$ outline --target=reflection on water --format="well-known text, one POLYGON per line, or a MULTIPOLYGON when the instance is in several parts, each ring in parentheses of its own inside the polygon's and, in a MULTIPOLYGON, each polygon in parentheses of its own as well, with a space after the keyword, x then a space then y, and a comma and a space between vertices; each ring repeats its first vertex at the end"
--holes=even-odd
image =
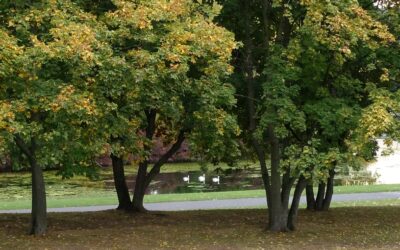
MULTIPOLYGON (((181 193, 206 192, 215 191, 251 190, 254 189, 263 189, 263 184, 259 170, 255 169, 229 169, 219 173, 205 173, 205 184, 199 180, 199 177, 203 175, 204 173, 200 171, 196 171, 179 173, 161 173, 151 183, 146 193, 150 194, 181 193), (189 183, 183 179, 189 175, 189 183), (219 184, 215 180, 219 175, 219 184)), ((135 176, 127 176, 127 186, 133 189, 135 181, 135 176)), ((106 182, 106 187, 112 189, 114 186, 112 179, 106 182)))

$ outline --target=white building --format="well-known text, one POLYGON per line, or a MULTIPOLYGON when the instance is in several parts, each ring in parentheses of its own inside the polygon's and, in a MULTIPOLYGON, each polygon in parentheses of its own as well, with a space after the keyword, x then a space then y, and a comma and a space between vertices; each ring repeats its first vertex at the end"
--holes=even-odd
POLYGON ((391 148, 393 152, 388 155, 382 155, 383 152, 387 151, 388 147, 384 143, 384 139, 379 139, 377 140, 379 148, 377 155, 376 162, 371 163, 367 168, 372 174, 377 176, 377 184, 400 184, 400 142, 394 142, 391 148))

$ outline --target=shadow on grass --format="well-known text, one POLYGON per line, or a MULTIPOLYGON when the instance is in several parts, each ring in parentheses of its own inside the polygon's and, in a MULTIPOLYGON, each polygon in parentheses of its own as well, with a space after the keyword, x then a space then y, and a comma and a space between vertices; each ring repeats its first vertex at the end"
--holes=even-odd
POLYGON ((270 233, 265 230, 267 223, 267 211, 262 209, 224 210, 193 211, 187 212, 154 212, 143 214, 129 214, 118 211, 108 211, 88 213, 55 213, 49 214, 49 230, 47 236, 36 238, 26 235, 29 219, 29 215, 0 215, 0 248, 8 249, 16 246, 20 249, 27 248, 69 249, 73 248, 86 249, 158 249, 162 248, 181 249, 244 249, 248 248, 275 249, 322 249, 338 248, 373 249, 377 248, 391 249, 400 248, 400 207, 354 207, 352 208, 335 208, 328 212, 317 213, 304 210, 300 210, 297 231, 289 233, 270 233))

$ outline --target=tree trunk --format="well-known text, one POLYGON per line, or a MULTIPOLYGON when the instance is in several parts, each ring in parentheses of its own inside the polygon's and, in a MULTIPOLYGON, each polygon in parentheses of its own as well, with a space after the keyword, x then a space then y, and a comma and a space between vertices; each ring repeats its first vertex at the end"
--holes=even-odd
POLYGON ((113 169, 113 173, 115 188, 117 193, 119 204, 117 208, 119 210, 132 211, 133 207, 126 181, 124 170, 124 166, 123 159, 122 157, 119 157, 113 154, 111 154, 112 163, 113 169))
POLYGON ((318 191, 316 201, 316 210, 318 211, 322 211, 323 207, 323 206, 325 195, 326 184, 322 182, 318 185, 318 191))
POLYGON ((330 175, 327 184, 325 199, 324 200, 322 210, 325 211, 329 210, 333 194, 334 190, 334 179, 335 173, 334 169, 331 169, 329 173, 330 175))
POLYGON ((288 224, 288 209, 281 206, 279 204, 277 205, 274 204, 270 210, 269 208, 269 230, 273 232, 288 232, 289 230, 287 226, 288 224))
POLYGON ((133 211, 138 212, 146 212, 146 210, 144 207, 144 197, 146 189, 146 179, 148 163, 146 161, 139 164, 139 168, 137 178, 136 176, 136 181, 134 190, 133 203, 133 211))
MULTIPOLYGON (((147 212, 143 205, 144 197, 146 189, 146 182, 148 163, 148 159, 144 159, 139 165, 138 173, 136 177, 136 181, 134 190, 133 203, 133 211, 138 212, 147 212)), ((153 109, 145 111, 147 121, 146 134, 146 138, 150 141, 152 141, 156 128, 156 121, 157 111, 153 109)), ((144 145, 144 152, 151 152, 151 146, 146 143, 144 145)))
MULTIPOLYGON (((254 79, 254 71, 256 68, 254 61, 253 54, 254 46, 253 41, 251 37, 252 30, 250 11, 250 1, 242 1, 242 8, 244 12, 244 19, 246 31, 244 42, 245 51, 244 52, 244 58, 242 64, 242 66, 245 72, 245 79, 247 94, 246 103, 247 107, 248 123, 248 130, 250 134, 251 140, 251 144, 255 151, 259 160, 263 183, 266 194, 267 205, 270 206, 271 201, 270 200, 271 195, 269 193, 270 188, 270 183, 268 169, 266 164, 265 153, 264 147, 254 135, 255 130, 257 125, 256 116, 256 107, 255 102, 256 98, 256 79, 254 79)), ((267 46, 267 40, 265 45, 267 46)))
POLYGON ((30 234, 37 235, 41 235, 45 234, 47 226, 47 221, 46 200, 45 185, 42 168, 38 166, 34 155, 31 155, 29 162, 30 162, 32 175, 32 198, 31 225, 30 234))
MULTIPOLYGON (((290 190, 294 180, 290 180, 290 178, 284 176, 284 180, 282 185, 280 169, 281 147, 279 138, 276 136, 273 125, 269 125, 267 129, 268 135, 270 141, 271 155, 271 179, 270 192, 271 196, 270 200, 271 204, 269 208, 269 230, 276 232, 284 232, 289 231, 288 226, 288 207, 290 190)), ((276 36, 276 43, 285 47, 289 44, 290 38, 291 26, 289 20, 285 15, 286 11, 285 12, 286 7, 284 2, 281 3, 282 9, 280 22, 276 36)), ((270 110, 271 111, 276 114, 277 110, 270 110)))
POLYGON ((288 231, 287 225, 288 213, 288 207, 284 206, 286 197, 281 197, 281 187, 280 158, 280 145, 279 140, 275 134, 274 129, 271 125, 268 129, 269 138, 271 147, 271 181, 270 192, 271 196, 269 200, 271 204, 268 209, 269 215, 269 230, 276 232, 284 232, 288 231))
POLYGON ((34 138, 30 138, 32 139, 29 147, 22 138, 17 134, 14 139, 15 143, 24 155, 28 158, 31 169, 32 185, 32 197, 31 220, 31 227, 29 233, 35 235, 42 235, 46 233, 47 225, 47 209, 46 198, 45 185, 43 173, 42 168, 37 164, 36 155, 36 142, 34 138))
POLYGON ((295 226, 297 219, 298 210, 301 197, 301 195, 307 184, 307 182, 303 176, 302 175, 299 179, 297 184, 295 190, 291 206, 289 213, 288 220, 288 229, 291 230, 295 230, 295 226))
POLYGON ((139 170, 137 175, 135 188, 133 201, 134 211, 141 212, 146 211, 143 205, 143 203, 145 192, 148 187, 153 179, 160 173, 161 168, 180 148, 182 144, 185 139, 185 130, 180 130, 177 140, 165 154, 156 162, 147 174, 148 163, 149 162, 145 161, 139 165, 139 170))
POLYGON ((316 202, 314 194, 313 186, 312 184, 308 184, 306 187, 306 194, 307 206, 307 210, 315 210, 316 208, 316 202))
POLYGON ((263 148, 259 143, 257 139, 252 135, 252 145, 257 155, 258 160, 260 164, 260 166, 264 188, 266 194, 267 206, 269 207, 271 203, 270 198, 271 197, 270 190, 270 179, 268 171, 267 164, 266 166, 265 152, 263 148))

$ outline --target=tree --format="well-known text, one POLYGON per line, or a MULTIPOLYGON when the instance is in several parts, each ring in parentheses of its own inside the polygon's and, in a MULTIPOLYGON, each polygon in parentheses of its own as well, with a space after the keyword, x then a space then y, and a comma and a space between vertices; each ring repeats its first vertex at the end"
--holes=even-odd
POLYGON ((107 36, 113 49, 114 61, 102 62, 97 79, 96 99, 98 103, 105 103, 110 108, 105 114, 102 124, 106 124, 107 128, 101 128, 108 136, 108 142, 111 147, 115 183, 118 196, 120 209, 140 212, 144 211, 143 200, 147 187, 170 157, 176 153, 184 140, 189 141, 193 153, 205 156, 215 162, 224 160, 226 156, 234 157, 238 154, 236 138, 239 132, 235 117, 229 114, 235 103, 232 87, 228 84, 227 79, 232 69, 230 62, 232 50, 237 46, 231 33, 213 23, 213 19, 219 10, 218 6, 208 7, 185 0, 165 1, 159 0, 149 1, 114 1, 110 4, 104 2, 105 8, 90 8, 87 1, 77 1, 82 7, 98 15, 99 19, 108 27, 107 36), (133 201, 131 201, 124 173, 124 156, 130 153, 137 155, 139 168, 134 189, 133 201), (170 149, 152 166, 148 165, 155 138, 159 138, 167 145, 171 145, 170 149))
POLYGON ((239 98, 239 113, 245 141, 251 146, 260 164, 267 198, 269 218, 269 229, 273 231, 286 231, 294 228, 293 222, 297 209, 299 195, 304 187, 304 178, 324 179, 339 159, 351 151, 343 143, 357 122, 356 110, 363 105, 363 100, 350 100, 355 97, 365 96, 366 85, 360 76, 346 70, 347 63, 352 63, 355 48, 366 48, 372 52, 383 43, 393 41, 392 37, 385 26, 376 21, 354 1, 333 2, 329 1, 246 1, 226 0, 221 2, 224 6, 220 20, 223 25, 235 33, 237 40, 243 41, 243 47, 235 53, 235 84, 239 98), (308 166, 293 161, 293 155, 299 156, 305 150, 314 152, 308 166), (289 210, 289 191, 296 182, 299 187, 292 204, 292 209, 289 210), (346 123, 337 130, 335 124, 325 124, 325 119, 330 119, 342 118, 346 123), (341 109, 334 115, 328 114, 337 107, 341 109), (330 159, 325 165, 322 160, 324 155, 330 159), (270 167, 266 162, 268 151, 270 155, 270 167), (320 176, 311 175, 312 173, 327 173, 320 176))
POLYGON ((93 95, 90 90, 92 85, 91 76, 98 63, 97 54, 103 50, 103 44, 97 41, 94 29, 95 17, 85 13, 68 1, 40 1, 30 4, 6 1, 1 4, 0 56, 0 74, 1 88, 0 92, 1 108, 0 126, 1 132, 2 150, 10 153, 16 152, 23 157, 13 157, 21 164, 29 163, 32 174, 32 222, 30 233, 38 236, 46 232, 46 201, 45 186, 42 169, 51 166, 58 166, 63 177, 70 177, 77 173, 89 175, 93 173, 92 156, 101 149, 92 126, 96 123, 98 112, 93 95))
POLYGON ((398 55, 400 48, 398 41, 400 34, 400 19, 399 14, 400 6, 398 1, 378 1, 367 0, 360 2, 369 12, 374 17, 387 25, 397 41, 388 46, 380 47, 375 53, 368 57, 364 61, 365 66, 364 77, 371 82, 380 82, 380 84, 369 84, 369 88, 368 105, 362 110, 361 125, 355 132, 353 147, 354 152, 359 153, 363 151, 360 145, 370 142, 375 142, 376 138, 385 135, 386 139, 385 142, 389 147, 394 140, 399 140, 399 106, 400 59, 398 55))

